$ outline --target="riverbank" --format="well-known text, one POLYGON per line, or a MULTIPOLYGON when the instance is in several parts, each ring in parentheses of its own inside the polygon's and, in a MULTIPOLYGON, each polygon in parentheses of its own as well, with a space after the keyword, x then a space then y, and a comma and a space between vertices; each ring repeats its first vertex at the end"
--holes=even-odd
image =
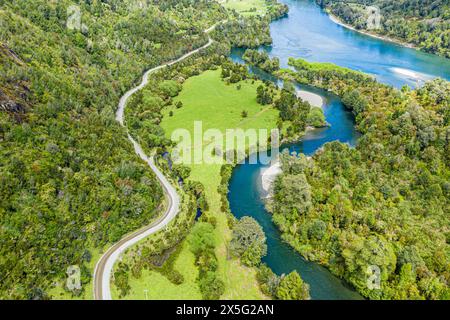
POLYGON ((381 40, 397 44, 408 48, 413 49, 420 51, 415 45, 393 38, 387 36, 383 36, 375 33, 364 30, 357 29, 354 27, 344 22, 338 17, 334 15, 330 12, 327 9, 326 12, 329 16, 330 20, 339 25, 356 32, 381 40))
POLYGON ((299 97, 303 100, 308 102, 314 107, 316 107, 323 108, 324 104, 324 100, 321 96, 311 92, 303 90, 298 90, 296 93, 298 97, 299 97))
MULTIPOLYGON (((268 251, 263 260, 277 275, 287 274, 295 270, 300 273, 303 280, 310 285, 311 299, 342 300, 361 299, 362 297, 324 267, 317 263, 308 261, 283 239, 277 226, 273 224, 271 213, 266 209, 270 209, 271 202, 267 200, 265 188, 269 190, 270 181, 274 181, 279 171, 276 164, 270 168, 263 164, 251 164, 247 162, 236 166, 230 179, 228 197, 231 211, 238 220, 244 216, 252 216, 262 226, 267 238, 268 251)), ((356 132, 353 126, 353 116, 342 104, 334 94, 323 90, 321 93, 326 101, 326 107, 324 111, 327 120, 331 126, 325 128, 310 130, 299 140, 289 143, 282 143, 281 150, 288 149, 290 153, 302 153, 309 157, 326 142, 337 140, 354 144, 356 132)))
POLYGON ((273 184, 275 181, 278 175, 282 174, 281 163, 278 161, 267 168, 262 168, 261 171, 261 186, 264 192, 264 196, 263 197, 267 199, 271 197, 273 192, 273 184))
MULTIPOLYGON (((172 133, 180 128, 187 130, 194 136, 194 121, 202 121, 202 130, 215 129, 225 133, 227 129, 238 128, 245 130, 254 128, 270 130, 275 127, 279 112, 273 108, 262 106, 256 102, 256 94, 258 86, 263 82, 249 80, 227 85, 221 77, 221 69, 205 71, 199 75, 187 79, 183 84, 183 88, 179 95, 174 99, 174 105, 163 110, 163 118, 161 125, 170 139, 172 133), (177 109, 175 105, 179 100, 184 106, 177 109), (244 109, 248 113, 246 118, 241 117, 244 109)), ((220 299, 244 299, 259 300, 268 298, 260 290, 256 277, 256 269, 241 265, 238 259, 229 259, 227 247, 232 235, 232 231, 228 225, 227 213, 222 209, 221 195, 218 191, 221 181, 221 163, 208 163, 194 164, 184 163, 191 169, 189 180, 201 182, 204 187, 205 193, 209 208, 204 214, 217 222, 215 231, 217 247, 216 253, 218 261, 218 273, 225 284, 225 292, 220 299)), ((199 144, 195 144, 192 152, 203 152, 207 146, 208 142, 205 137, 204 148, 199 144)), ((198 272, 198 268, 192 260, 188 266, 183 266, 184 270, 190 269, 191 273, 198 272)), ((184 280, 192 287, 198 286, 195 276, 184 280)), ((176 286, 166 281, 166 285, 171 288, 171 292, 176 293, 176 286)), ((181 253, 187 256, 190 249, 187 247, 182 249, 181 253)), ((191 298, 178 294, 177 298, 191 298)), ((174 297, 164 295, 164 299, 174 297)), ((162 278, 159 274, 152 276, 162 278)))

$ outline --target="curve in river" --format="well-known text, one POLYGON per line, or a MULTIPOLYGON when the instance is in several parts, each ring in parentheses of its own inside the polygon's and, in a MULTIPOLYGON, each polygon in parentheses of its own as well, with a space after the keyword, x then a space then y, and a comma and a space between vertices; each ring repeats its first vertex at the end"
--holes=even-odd
MULTIPOLYGON (((303 58, 310 61, 332 62, 339 65, 375 75, 379 81, 398 87, 407 84, 413 86, 417 85, 419 79, 426 80, 436 77, 440 77, 450 80, 450 60, 403 47, 391 42, 384 41, 345 28, 334 23, 324 11, 312 1, 304 0, 281 0, 290 7, 289 16, 271 23, 272 46, 263 48, 273 57, 280 58, 282 67, 287 67, 288 57, 303 58)), ((239 218, 247 214, 253 217, 262 225, 267 237, 268 254, 263 260, 279 275, 297 270, 305 281, 310 284, 312 299, 361 299, 360 295, 348 287, 326 269, 316 264, 305 260, 287 244, 282 241, 277 227, 272 223, 271 216, 265 209, 262 198, 263 192, 261 185, 261 171, 266 166, 243 164, 235 168, 230 183, 229 201, 232 213, 239 218)), ((326 101, 324 109, 325 116, 331 127, 315 130, 308 133, 301 142, 284 146, 290 150, 311 155, 325 143, 336 140, 353 145, 357 142, 358 134, 354 127, 354 117, 344 107, 337 96, 323 90, 302 86, 301 88, 321 95, 326 101)), ((277 82, 276 79, 255 68, 251 68, 251 71, 262 78, 277 82)), ((242 49, 234 49, 231 56, 233 60, 241 62, 242 49)))

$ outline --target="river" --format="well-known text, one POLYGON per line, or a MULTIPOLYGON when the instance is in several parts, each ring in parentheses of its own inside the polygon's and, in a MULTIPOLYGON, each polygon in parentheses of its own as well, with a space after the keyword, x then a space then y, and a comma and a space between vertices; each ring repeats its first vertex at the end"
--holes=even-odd
MULTIPOLYGON (((405 85, 416 86, 426 80, 436 77, 440 77, 450 80, 450 60, 403 47, 350 30, 334 23, 323 10, 312 1, 304 0, 283 0, 290 8, 289 16, 271 23, 273 46, 263 48, 273 57, 279 57, 282 67, 287 67, 288 57, 303 58, 309 61, 330 62, 374 75, 379 81, 398 87, 405 85)), ((232 212, 236 217, 251 216, 261 224, 267 237, 268 253, 262 260, 276 273, 280 275, 296 270, 309 285, 312 299, 362 299, 360 295, 342 281, 333 275, 325 268, 315 263, 309 262, 280 239, 280 233, 272 221, 271 216, 265 209, 262 197, 261 178, 261 170, 266 166, 260 165, 241 164, 235 168, 230 183, 229 201, 232 212)), ((331 127, 311 131, 298 143, 283 146, 291 151, 300 152, 311 155, 325 143, 337 140, 355 146, 359 135, 354 126, 354 117, 345 108, 338 97, 331 93, 315 88, 301 86, 301 88, 321 95, 325 99, 324 112, 327 120, 331 127)), ((242 50, 237 49, 232 52, 231 58, 236 61, 241 61, 242 50)), ((277 80, 252 67, 252 72, 266 79, 277 80)))

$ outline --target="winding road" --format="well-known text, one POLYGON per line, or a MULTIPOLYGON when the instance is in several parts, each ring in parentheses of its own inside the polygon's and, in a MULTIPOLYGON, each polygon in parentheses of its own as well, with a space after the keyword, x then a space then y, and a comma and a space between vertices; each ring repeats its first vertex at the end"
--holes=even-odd
MULTIPOLYGON (((110 247, 100 258, 95 267, 93 283, 93 292, 95 300, 112 300, 110 285, 111 274, 115 263, 126 250, 141 240, 159 231, 167 226, 179 212, 180 199, 175 189, 164 175, 156 166, 152 157, 147 156, 140 145, 136 142, 129 133, 128 138, 134 146, 135 151, 149 166, 156 176, 163 188, 168 200, 168 204, 165 213, 158 219, 147 226, 125 237, 115 244, 110 247)), ((127 92, 121 97, 116 114, 116 119, 124 128, 124 111, 128 100, 133 94, 147 86, 149 74, 182 61, 200 51, 210 46, 214 42, 209 36, 208 43, 203 46, 188 53, 177 59, 146 71, 140 84, 127 92)), ((211 32, 218 25, 216 24, 204 31, 206 33, 211 32)))

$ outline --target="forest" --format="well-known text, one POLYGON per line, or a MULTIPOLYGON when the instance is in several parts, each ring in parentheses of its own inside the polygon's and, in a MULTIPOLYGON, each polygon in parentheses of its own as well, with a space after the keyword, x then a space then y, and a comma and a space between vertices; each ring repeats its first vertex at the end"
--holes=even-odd
POLYGON ((365 0, 316 0, 317 3, 339 18, 344 22, 360 30, 368 30, 367 22, 369 14, 366 6, 375 6, 380 9, 381 21, 380 29, 370 30, 375 33, 393 38, 412 45, 424 51, 450 58, 450 3, 446 0, 377 0, 373 1, 365 0))
POLYGON ((114 120, 114 113, 120 96, 138 79, 144 69, 179 56, 206 43, 207 38, 202 31, 226 16, 224 8, 209 1, 150 1, 145 9, 136 6, 136 1, 30 1, 20 0, 11 2, 2 0, 0 12, 0 153, 2 160, 0 164, 0 298, 19 299, 44 299, 51 298, 48 292, 58 281, 66 279, 67 267, 77 264, 81 269, 83 285, 89 283, 92 275, 88 267, 93 252, 148 223, 161 211, 163 193, 154 176, 135 154, 126 138, 126 134, 114 120), (75 19, 70 28, 67 22, 75 19), (78 22, 77 10, 81 14, 78 22))
POLYGON ((280 62, 278 58, 276 58, 270 59, 268 53, 264 51, 262 52, 256 51, 258 50, 247 49, 243 55, 243 59, 247 62, 252 65, 254 65, 265 71, 269 73, 276 71, 280 68, 280 62))
POLYGON ((275 183, 275 197, 270 205, 274 221, 283 233, 283 238, 309 260, 316 261, 328 267, 333 273, 349 282, 364 296, 373 299, 449 299, 450 262, 449 255, 450 170, 449 165, 450 83, 444 80, 437 79, 427 83, 421 88, 413 90, 406 86, 399 90, 379 83, 371 77, 360 73, 328 64, 310 63, 300 59, 291 59, 289 63, 295 70, 281 70, 280 75, 287 79, 310 83, 336 93, 355 116, 358 129, 362 135, 355 148, 339 142, 328 143, 311 158, 286 154, 282 156, 283 173, 275 183), (367 285, 368 279, 374 274, 378 277, 380 286, 374 290, 367 285))

